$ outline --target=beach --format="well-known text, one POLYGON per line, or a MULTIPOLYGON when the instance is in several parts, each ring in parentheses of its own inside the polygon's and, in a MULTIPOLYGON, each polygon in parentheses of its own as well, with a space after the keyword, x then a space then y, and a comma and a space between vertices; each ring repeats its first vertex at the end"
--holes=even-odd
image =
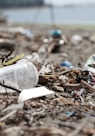
MULTIPOLYGON (((86 136, 90 135, 95 134, 94 128, 95 120, 95 114, 94 101, 93 103, 95 97, 92 91, 85 87, 85 91, 82 97, 84 101, 79 97, 75 97, 67 88, 61 88, 54 89, 54 84, 60 87, 61 82, 58 78, 60 74, 64 68, 58 71, 58 69, 63 61, 68 60, 72 64, 74 68, 83 68, 90 55, 95 54, 95 36, 92 40, 91 38, 95 33, 95 26, 93 25, 50 25, 42 24, 36 25, 24 23, 8 23, 6 24, 1 24, 0 29, 3 28, 4 32, 1 31, 0 34, 1 38, 9 40, 9 43, 12 39, 12 44, 8 47, 13 47, 14 51, 11 55, 14 56, 23 53, 26 55, 31 55, 35 52, 39 54, 40 58, 42 61, 40 65, 36 65, 40 67, 45 63, 51 63, 55 66, 57 65, 56 71, 52 71, 55 73, 50 73, 42 77, 43 80, 40 79, 38 86, 40 84, 49 88, 55 90, 55 94, 50 96, 45 96, 40 98, 32 99, 25 101, 23 106, 21 102, 18 107, 17 99, 19 94, 15 92, 17 94, 11 95, 13 94, 4 94, 0 95, 0 111, 1 109, 0 118, 0 135, 3 136, 42 136, 67 136, 65 135, 72 136, 76 135, 81 136, 85 135, 86 136), (65 36, 67 41, 63 45, 58 46, 58 50, 52 51, 54 50, 49 50, 50 52, 39 50, 42 47, 46 47, 47 51, 51 45, 45 46, 44 39, 47 37, 52 37, 50 31, 56 29, 54 28, 61 30, 63 36, 65 36), (31 36, 27 35, 27 31, 23 34, 19 32, 14 33, 6 31, 5 32, 6 28, 20 28, 19 31, 22 28, 31 32, 31 36), (83 38, 79 42, 71 43, 71 39, 73 35, 77 35, 83 38), (12 108, 6 109, 9 105, 14 107, 12 108), (91 102, 93 96, 93 100, 91 104, 91 102), (15 105, 16 103, 17 107, 15 105)), ((0 53, 4 55, 10 50, 6 46, 4 47, 0 44, 1 49, 0 53)), ((71 70, 72 78, 76 78, 76 74, 80 72, 77 70, 71 70), (72 73, 75 72, 75 74, 72 73)), ((70 89, 73 90, 74 86, 70 89)), ((76 84, 76 86, 78 85, 80 84, 76 84)), ((85 85, 81 86, 84 87, 85 85)), ((64 71, 67 72, 69 71, 64 71)), ((64 74, 63 77, 64 79, 64 74)))

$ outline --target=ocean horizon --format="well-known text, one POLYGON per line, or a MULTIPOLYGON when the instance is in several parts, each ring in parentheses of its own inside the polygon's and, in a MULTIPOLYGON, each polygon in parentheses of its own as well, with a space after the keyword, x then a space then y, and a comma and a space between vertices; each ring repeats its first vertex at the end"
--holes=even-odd
POLYGON ((46 4, 60 5, 72 5, 85 4, 95 4, 95 0, 62 0, 58 1, 56 0, 44 0, 46 4))
POLYGON ((65 5, 66 6, 56 7, 57 6, 50 8, 52 7, 42 7, 44 8, 39 7, 31 8, 32 7, 26 8, 19 8, 9 9, 5 9, 1 10, 7 17, 9 22, 18 23, 29 23, 40 24, 38 23, 45 24, 95 24, 95 4, 88 4, 84 5, 78 5, 74 6, 70 5, 69 6, 65 5))

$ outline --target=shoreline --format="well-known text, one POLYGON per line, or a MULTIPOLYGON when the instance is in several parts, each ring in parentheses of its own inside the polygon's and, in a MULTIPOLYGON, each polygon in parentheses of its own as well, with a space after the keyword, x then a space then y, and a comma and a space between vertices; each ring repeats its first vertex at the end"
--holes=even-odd
POLYGON ((50 28, 57 28, 62 27, 68 29, 80 29, 78 28, 82 29, 86 29, 89 30, 90 29, 94 29, 95 28, 95 24, 55 24, 57 25, 53 24, 39 23, 36 24, 32 23, 23 23, 19 22, 17 23, 11 22, 6 23, 8 24, 2 24, 4 23, 0 24, 6 26, 11 26, 9 27, 14 26, 12 27, 16 26, 29 27, 29 28, 32 27, 37 27, 41 28, 39 27, 46 28, 47 30, 48 26, 50 28))

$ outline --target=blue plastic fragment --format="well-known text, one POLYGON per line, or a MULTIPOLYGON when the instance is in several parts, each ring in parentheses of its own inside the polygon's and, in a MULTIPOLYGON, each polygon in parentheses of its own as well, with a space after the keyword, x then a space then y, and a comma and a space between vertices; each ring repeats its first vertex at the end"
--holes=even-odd
POLYGON ((67 110, 66 115, 68 116, 72 115, 70 116, 75 116, 76 118, 77 114, 76 112, 72 112, 68 111, 67 110))
POLYGON ((62 34, 61 30, 57 29, 53 30, 50 32, 51 36, 56 37, 62 36, 60 35, 62 34))
POLYGON ((70 62, 66 60, 67 61, 62 62, 61 65, 61 66, 66 67, 72 68, 73 66, 70 62))
POLYGON ((67 110, 66 115, 68 115, 72 114, 72 112, 68 111, 67 110))

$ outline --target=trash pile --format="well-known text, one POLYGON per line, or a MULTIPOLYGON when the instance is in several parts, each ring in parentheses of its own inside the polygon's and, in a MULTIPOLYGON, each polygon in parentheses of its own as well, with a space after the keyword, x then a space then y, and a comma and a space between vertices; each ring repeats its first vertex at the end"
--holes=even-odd
MULTIPOLYGON (((62 34, 61 30, 54 30, 50 32, 49 36, 33 35, 31 31, 20 27, 18 28, 0 28, 0 58, 1 62, 0 67, 0 130, 1 128, 0 135, 5 136, 13 135, 18 136, 26 136, 30 135, 34 136, 47 136, 45 135, 54 136, 79 136, 84 135, 86 136, 91 135, 95 135, 94 125, 95 121, 95 67, 95 54, 92 54, 85 63, 85 65, 79 67, 72 64, 69 60, 65 59, 66 55, 64 51, 64 61, 57 63, 48 60, 48 58, 51 54, 60 53, 60 49, 63 45, 63 47, 70 45, 75 47, 81 43, 83 39, 88 39, 89 35, 85 33, 84 37, 77 35, 73 35, 69 40, 66 36, 62 34)), ((91 40, 92 43, 92 37, 91 40)))

